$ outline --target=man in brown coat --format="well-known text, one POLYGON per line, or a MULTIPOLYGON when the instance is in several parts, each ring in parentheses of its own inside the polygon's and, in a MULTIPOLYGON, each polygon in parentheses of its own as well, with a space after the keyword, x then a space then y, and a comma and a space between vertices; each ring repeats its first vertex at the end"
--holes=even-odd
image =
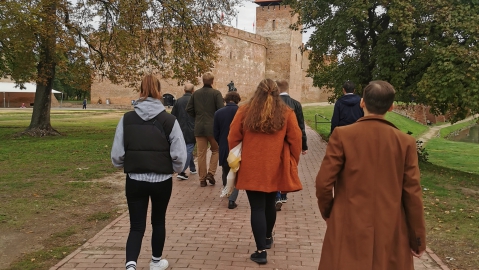
POLYGON ((316 194, 321 214, 327 224, 327 230, 323 244, 319 270, 413 270, 413 256, 420 257, 426 248, 425 235, 425 225, 416 144, 414 138, 400 131, 391 123, 384 119, 386 112, 392 110, 395 93, 394 89, 389 83, 382 81, 374 81, 365 87, 361 103, 365 116, 349 126, 337 127, 330 138, 324 159, 316 179, 316 194))

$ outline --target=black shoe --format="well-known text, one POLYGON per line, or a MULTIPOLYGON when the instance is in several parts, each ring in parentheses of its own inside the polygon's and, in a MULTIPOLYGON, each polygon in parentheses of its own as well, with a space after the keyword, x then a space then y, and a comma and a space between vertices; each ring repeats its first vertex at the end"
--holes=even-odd
POLYGON ((273 237, 269 238, 270 239, 266 238, 266 249, 271 249, 273 242, 273 237))
POLYGON ((216 182, 213 174, 209 173, 208 172, 205 178, 205 180, 207 180, 211 185, 215 185, 216 182))
POLYGON ((188 177, 185 172, 182 172, 178 174, 177 177, 179 179, 184 180, 188 180, 188 177))
POLYGON ((228 208, 231 209, 235 209, 237 206, 237 204, 233 201, 229 201, 228 208))
POLYGON ((277 200, 275 205, 276 211, 281 211, 282 204, 281 200, 277 200))
POLYGON ((256 253, 251 254, 250 259, 255 262, 259 264, 266 264, 267 262, 267 253, 264 249, 261 253, 257 251, 254 252, 256 253))

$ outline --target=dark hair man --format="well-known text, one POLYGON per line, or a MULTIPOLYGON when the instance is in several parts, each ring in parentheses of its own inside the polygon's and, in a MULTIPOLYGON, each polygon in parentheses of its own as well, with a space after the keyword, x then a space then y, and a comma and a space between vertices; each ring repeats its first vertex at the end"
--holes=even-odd
POLYGON ((426 248, 425 225, 416 142, 413 137, 400 131, 391 123, 384 119, 386 112, 392 110, 395 93, 393 86, 384 81, 372 81, 365 87, 361 103, 365 116, 353 124, 336 128, 329 140, 324 158, 316 178, 316 194, 321 215, 328 224, 323 244, 320 262, 318 270, 345 269, 368 269, 413 270, 413 256, 420 257, 426 248))
MULTIPOLYGON (((281 99, 291 108, 292 108, 295 114, 300 128, 302 133, 302 155, 306 154, 308 150, 307 142, 307 138, 305 130, 304 118, 301 103, 294 99, 289 96, 289 83, 285 80, 279 80, 275 82, 277 83, 279 90, 281 99)), ((287 202, 287 194, 282 194, 278 190, 276 201, 276 210, 281 211, 282 204, 287 202)))
MULTIPOLYGON (((219 165, 222 166, 222 178, 223 186, 226 186, 227 180, 227 176, 230 170, 227 160, 229 153, 228 136, 230 128, 230 125, 238 109, 238 104, 241 99, 239 94, 235 91, 231 91, 226 94, 225 99, 226 106, 222 108, 215 112, 214 119, 214 135, 215 139, 218 143, 219 147, 219 165)), ((237 207, 236 201, 238 194, 238 190, 235 188, 232 193, 229 197, 229 201, 228 208, 233 209, 237 207)))
POLYGON ((360 118, 364 116, 364 113, 360 106, 360 102, 361 98, 357 95, 354 94, 355 88, 354 83, 348 81, 343 84, 343 96, 336 101, 333 114, 331 121, 331 129, 330 136, 334 130, 338 126, 343 126, 351 124, 355 122, 360 118))

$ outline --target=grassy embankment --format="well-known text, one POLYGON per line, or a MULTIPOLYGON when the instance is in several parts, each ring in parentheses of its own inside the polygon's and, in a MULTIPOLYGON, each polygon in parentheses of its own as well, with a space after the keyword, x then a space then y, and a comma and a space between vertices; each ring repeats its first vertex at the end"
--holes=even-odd
POLYGON ((16 133, 23 131, 29 124, 32 111, 20 111, 0 111, 0 197, 2 201, 0 209, 0 230, 2 234, 14 237, 12 241, 0 247, 4 256, 8 255, 16 259, 9 269, 47 269, 71 252, 101 229, 118 215, 111 195, 120 191, 108 182, 90 181, 118 171, 113 168, 109 157, 115 129, 121 114, 104 111, 100 112, 70 111, 52 111, 51 118, 52 124, 63 136, 42 138, 14 137, 16 133), (12 254, 7 252, 16 251, 12 254))
MULTIPOLYGON (((443 138, 436 138, 429 141, 426 146, 431 163, 421 163, 421 183, 423 187, 423 193, 427 231, 428 246, 452 269, 466 269, 475 270, 479 269, 479 164, 478 159, 479 145, 475 144, 449 141, 443 138)), ((386 118, 404 132, 411 131, 416 138, 428 128, 400 115, 388 112, 386 118)), ((306 123, 314 129, 314 116, 316 112, 331 119, 333 106, 324 107, 305 107, 304 111, 306 123)), ((330 124, 318 124, 318 133, 324 138, 328 137, 330 124)), ((440 133, 444 136, 471 123, 450 126, 440 133)))

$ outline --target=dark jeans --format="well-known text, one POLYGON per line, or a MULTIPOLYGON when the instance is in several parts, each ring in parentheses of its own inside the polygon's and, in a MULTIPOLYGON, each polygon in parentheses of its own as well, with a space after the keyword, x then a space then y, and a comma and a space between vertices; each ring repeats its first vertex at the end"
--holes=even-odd
POLYGON ((276 192, 267 193, 263 192, 256 191, 252 191, 246 190, 251 209, 251 225, 257 248, 257 250, 265 250, 266 246, 266 238, 271 238, 276 219, 276 215, 275 202, 276 192))
MULTIPOLYGON (((227 176, 230 170, 230 168, 228 164, 223 164, 222 167, 222 178, 223 186, 226 186, 227 180, 227 176)), ((229 197, 229 201, 231 201, 235 202, 237 199, 239 192, 235 187, 232 193, 229 197)))
POLYGON ((165 239, 165 217, 167 208, 172 192, 172 180, 171 178, 162 182, 156 183, 152 183, 144 181, 131 180, 127 174, 126 185, 126 194, 130 219, 130 230, 126 246, 126 262, 133 261, 137 262, 140 253, 142 241, 146 227, 146 223, 149 200, 152 202, 151 211, 152 237, 151 240, 152 252, 154 257, 161 257, 163 251, 165 239))

